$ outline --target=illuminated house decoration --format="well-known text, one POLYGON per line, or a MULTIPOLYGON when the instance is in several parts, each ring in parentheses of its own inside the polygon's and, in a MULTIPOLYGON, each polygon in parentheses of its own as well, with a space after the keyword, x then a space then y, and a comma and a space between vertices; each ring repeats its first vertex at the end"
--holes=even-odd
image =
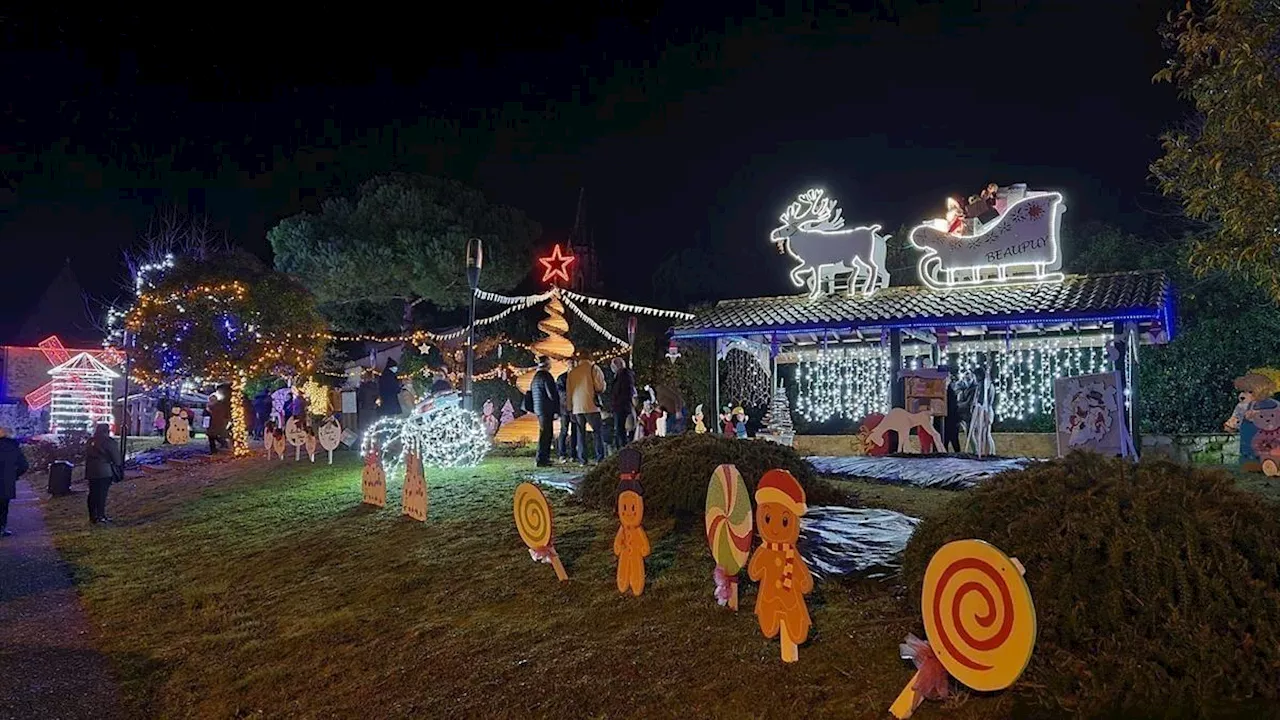
POLYGON ((50 370, 49 374, 52 378, 50 421, 50 431, 56 435, 61 435, 68 431, 77 430, 91 431, 96 423, 113 423, 111 407, 113 380, 120 376, 87 352, 81 352, 50 370))
POLYGON ((543 258, 539 258, 538 262, 543 266, 544 270, 541 281, 545 283, 555 283, 558 277, 566 286, 571 282, 570 275, 570 267, 576 258, 572 255, 564 255, 558 242, 553 248, 551 255, 543 258))
MULTIPOLYGON (((891 382, 898 370, 945 364, 960 374, 986 367, 996 390, 996 423, 1052 416, 1054 379, 1119 370, 1129 378, 1139 345, 1165 344, 1173 335, 1172 287, 1161 270, 1091 275, 1068 275, 1055 282, 962 286, 941 291, 927 286, 897 286, 880 289, 871 297, 837 294, 814 298, 804 295, 726 300, 698 311, 692 319, 677 321, 670 333, 675 342, 715 340, 722 347, 750 344, 777 348, 772 367, 762 365, 778 379, 779 372, 790 377, 798 392, 794 408, 798 417, 811 423, 841 418, 854 423, 871 413, 902 405, 901 386, 891 382), (1118 336, 1127 339, 1131 355, 1114 367, 1105 352, 1106 342, 1118 336)), ((725 367, 717 362, 713 408, 737 400, 727 395, 725 367)), ((1136 385, 1129 404, 1136 408, 1136 385)))
POLYGON ((837 202, 820 189, 811 189, 801 194, 779 217, 781 225, 772 231, 770 239, 780 253, 785 253, 798 262, 788 275, 795 287, 807 287, 811 298, 835 292, 837 279, 847 278, 848 294, 853 295, 861 282, 861 294, 867 297, 889 284, 889 274, 885 266, 887 236, 879 235, 880 225, 845 228, 841 210, 836 207, 837 202))
MULTIPOLYGON (((39 342, 36 347, 50 365, 55 367, 71 359, 71 354, 65 347, 59 337, 55 335, 47 338, 39 342)), ((41 410, 50 405, 52 397, 53 382, 49 381, 30 391, 23 398, 30 410, 41 410)), ((118 352, 112 349, 84 351, 100 360, 105 364, 112 366, 117 366, 123 364, 123 359, 118 352)))
POLYGON ((947 220, 934 220, 914 228, 908 237, 911 246, 924 252, 917 263, 920 281, 934 290, 983 285, 1055 282, 1063 280, 1061 271, 1062 257, 1059 241, 1061 218, 1065 208, 1061 193, 1027 191, 1020 184, 1009 191, 1008 206, 1004 213, 987 223, 962 228, 955 233, 949 232, 947 220))

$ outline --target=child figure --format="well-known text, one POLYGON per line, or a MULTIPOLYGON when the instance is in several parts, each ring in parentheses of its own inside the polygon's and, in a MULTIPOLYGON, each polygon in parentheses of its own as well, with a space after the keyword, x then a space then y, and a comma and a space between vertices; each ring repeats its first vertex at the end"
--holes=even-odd
POLYGON ((807 511, 804 490, 793 476, 785 470, 775 469, 766 472, 759 482, 755 495, 757 505, 755 518, 757 530, 762 540, 761 545, 751 557, 748 567, 749 578, 760 583, 755 610, 761 630, 767 639, 781 635, 781 653, 783 662, 798 661, 798 646, 806 641, 811 622, 803 596, 813 590, 813 577, 796 548, 800 529, 799 518, 807 511))
POLYGON ((639 418, 641 430, 641 437, 651 437, 657 434, 657 425, 658 415, 654 408, 654 404, 652 400, 645 400, 639 418))
POLYGON ((733 408, 734 434, 737 438, 742 439, 747 438, 747 428, 746 423, 747 419, 747 415, 744 409, 740 406, 733 408))
POLYGON ((736 435, 731 409, 729 406, 725 406, 719 416, 723 435, 726 437, 735 437, 736 435))
POLYGON ((694 429, 696 434, 705 434, 707 431, 704 421, 703 406, 700 404, 696 406, 694 417, 694 429))
POLYGON ((644 510, 640 474, 641 454, 634 448, 628 447, 619 451, 618 460, 620 479, 617 507, 620 524, 614 543, 613 551, 618 560, 616 582, 619 592, 625 594, 629 589, 635 597, 643 593, 645 582, 645 559, 650 553, 650 545, 646 532, 642 526, 644 510))

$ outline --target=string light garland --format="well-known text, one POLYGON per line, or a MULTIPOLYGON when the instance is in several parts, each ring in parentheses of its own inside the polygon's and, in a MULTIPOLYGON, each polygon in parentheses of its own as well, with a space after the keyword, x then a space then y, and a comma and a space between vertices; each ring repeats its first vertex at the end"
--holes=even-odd
POLYGON ((747 406, 760 406, 770 401, 771 397, 770 378, 768 373, 751 354, 736 347, 727 351, 724 359, 727 375, 727 380, 725 388, 728 397, 734 402, 747 406))
POLYGON ((813 354, 812 360, 799 362, 797 369, 797 392, 796 412, 810 422, 823 422, 836 418, 858 421, 872 412, 888 412, 890 401, 889 392, 891 373, 889 353, 882 346, 860 347, 824 346, 813 354))
POLYGON ((111 405, 113 380, 120 376, 87 352, 82 352, 49 371, 52 381, 50 409, 50 430, 59 437, 70 431, 92 431, 97 423, 113 423, 111 405))
POLYGON ((629 347, 628 343, 612 334, 601 326, 581 309, 573 300, 566 296, 562 296, 561 300, 565 306, 571 310, 582 319, 594 330, 608 340, 618 346, 623 347, 629 347))
POLYGON ((630 314, 637 314, 672 319, 682 319, 686 320, 694 318, 693 314, 681 311, 676 311, 622 303, 606 299, 584 295, 564 288, 556 288, 562 297, 591 306, 603 306, 615 311, 630 314))

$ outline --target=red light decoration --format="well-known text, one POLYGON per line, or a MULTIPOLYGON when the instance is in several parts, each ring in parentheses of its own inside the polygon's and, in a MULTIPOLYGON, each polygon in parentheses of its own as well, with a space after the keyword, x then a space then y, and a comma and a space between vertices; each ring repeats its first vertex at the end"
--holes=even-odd
MULTIPOLYGON (((55 334, 38 343, 36 347, 45 357, 51 366, 57 367, 71 359, 71 355, 59 338, 55 334)), ((53 382, 48 382, 27 394, 24 399, 29 409, 34 410, 40 410, 49 405, 52 400, 53 382)), ((89 351, 89 354, 109 365, 122 365, 123 359, 117 351, 108 349, 100 351, 89 351)))
POLYGON ((555 282, 557 277, 562 279, 565 284, 570 283, 570 266, 576 258, 572 255, 564 255, 559 243, 554 246, 550 256, 537 259, 544 269, 542 282, 555 282))

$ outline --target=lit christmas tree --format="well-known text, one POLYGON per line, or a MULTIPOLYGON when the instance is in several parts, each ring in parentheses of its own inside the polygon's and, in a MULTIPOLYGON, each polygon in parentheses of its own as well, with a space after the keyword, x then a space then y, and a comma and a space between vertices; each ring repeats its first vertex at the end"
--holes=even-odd
POLYGON ((793 444, 795 434, 784 384, 780 384, 774 394, 772 402, 762 421, 762 430, 758 433, 758 437, 789 446, 793 444))

